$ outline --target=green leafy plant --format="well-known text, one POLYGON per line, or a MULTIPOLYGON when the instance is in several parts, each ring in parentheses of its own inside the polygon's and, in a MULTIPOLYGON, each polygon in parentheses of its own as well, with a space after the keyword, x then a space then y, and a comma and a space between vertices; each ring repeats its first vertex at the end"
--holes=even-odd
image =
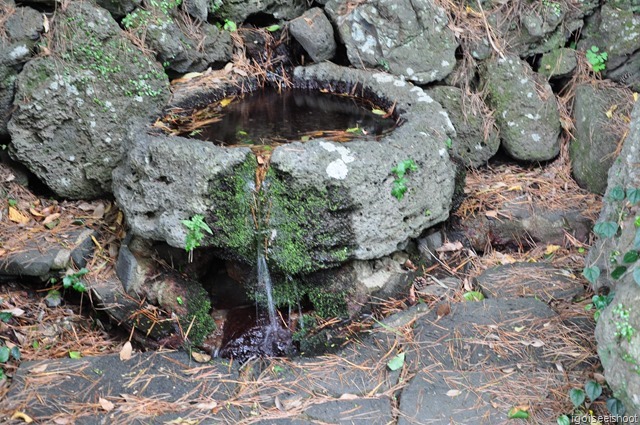
POLYGON ((630 308, 625 308, 623 304, 619 303, 613 308, 612 312, 615 318, 613 322, 616 328, 615 337, 623 338, 630 342, 632 337, 636 334, 636 330, 629 322, 630 312, 630 308))
POLYGON ((74 273, 70 273, 63 277, 62 282, 65 289, 71 288, 78 292, 86 292, 87 288, 81 279, 81 277, 89 273, 89 269, 83 268, 78 271, 74 273))
POLYGON ((602 313, 606 307, 610 305, 615 295, 615 292, 609 292, 609 294, 603 295, 594 295, 592 298, 592 303, 585 306, 585 310, 595 309, 593 317, 596 322, 597 322, 602 313))
POLYGON ((391 172, 396 175, 396 179, 394 180, 392 189, 391 193, 396 199, 401 200, 404 196, 408 189, 407 184, 408 180, 404 176, 409 172, 414 172, 418 170, 418 167, 414 160, 409 159, 401 162, 396 166, 392 168, 391 172))
POLYGON ((202 215, 196 214, 191 219, 182 221, 182 224, 188 229, 185 241, 185 249, 189 254, 189 262, 192 262, 193 258, 193 250, 200 245, 205 236, 204 232, 214 235, 211 229, 204 221, 204 217, 202 215))
POLYGON ((228 19, 225 19, 224 22, 223 26, 222 26, 224 30, 231 32, 233 32, 237 31, 237 26, 235 22, 228 19))
MULTIPOLYGON (((3 344, 0 348, 0 365, 8 363, 12 358, 17 361, 19 361, 21 357, 20 349, 16 346, 10 348, 3 344)), ((3 368, 0 368, 0 382, 7 378, 6 377, 5 373, 3 368)))
POLYGON ((559 18, 562 14, 562 8, 560 3, 556 1, 550 0, 543 0, 542 2, 545 7, 549 9, 559 18))
POLYGON ((598 72, 602 71, 606 69, 606 62, 608 58, 608 54, 605 52, 600 52, 600 49, 595 45, 588 49, 585 54, 587 59, 591 67, 594 72, 598 72))

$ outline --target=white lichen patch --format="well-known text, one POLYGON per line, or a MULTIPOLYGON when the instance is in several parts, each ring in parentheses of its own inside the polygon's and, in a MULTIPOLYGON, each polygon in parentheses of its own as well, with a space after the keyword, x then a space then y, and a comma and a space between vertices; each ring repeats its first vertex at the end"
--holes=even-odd
POLYGON ((379 83, 388 83, 394 81, 395 78, 390 74, 382 73, 375 73, 374 75, 373 73, 373 78, 379 83))
POLYGON ((393 84, 397 87, 404 87, 406 84, 406 82, 402 80, 398 79, 396 80, 395 80, 393 84))
POLYGON ((415 86, 409 91, 418 93, 417 94, 417 101, 419 102, 432 103, 434 100, 422 89, 419 87, 415 86))
POLYGON ((525 115, 525 116, 530 119, 536 121, 540 119, 542 117, 538 114, 534 115, 530 113, 528 114, 525 115))
POLYGON ((520 78, 520 83, 522 84, 526 84, 529 80, 526 78, 522 78, 521 80, 520 78))
POLYGON ((342 159, 337 159, 328 164, 326 172, 329 177, 341 180, 345 179, 348 173, 348 167, 342 159))
POLYGON ((406 70, 406 74, 409 76, 412 76, 415 72, 412 68, 408 67, 406 70))
POLYGON ((541 139, 540 135, 535 133, 533 133, 532 135, 531 133, 531 137, 535 142, 539 142, 541 139))
POLYGON ((337 146, 328 142, 319 142, 320 146, 328 152, 337 152, 341 156, 327 165, 326 172, 329 177, 341 180, 345 179, 349 171, 347 165, 355 160, 354 156, 351 155, 351 151, 347 148, 343 146, 337 146))
POLYGON ((16 47, 9 53, 9 55, 12 60, 21 59, 29 55, 29 49, 25 46, 27 45, 20 45, 16 47))
POLYGON ((444 60, 442 60, 441 65, 444 68, 446 68, 450 66, 450 63, 448 61, 444 60))

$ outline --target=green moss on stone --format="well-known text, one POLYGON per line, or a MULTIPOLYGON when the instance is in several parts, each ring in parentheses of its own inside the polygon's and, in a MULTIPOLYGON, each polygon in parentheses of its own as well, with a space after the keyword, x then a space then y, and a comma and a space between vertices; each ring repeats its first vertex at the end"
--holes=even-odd
POLYGON ((270 247, 270 260, 283 273, 289 275, 303 274, 342 263, 350 257, 353 241, 350 230, 346 224, 347 220, 344 212, 350 201, 344 195, 325 189, 309 188, 299 189, 291 187, 285 183, 286 176, 278 175, 271 168, 267 174, 268 189, 265 194, 269 218, 269 227, 278 231, 270 247))
POLYGON ((196 346, 201 345, 206 337, 215 330, 216 325, 211 315, 211 305, 209 295, 202 287, 194 283, 196 286, 189 296, 189 300, 184 300, 188 311, 187 317, 180 321, 184 332, 191 327, 188 337, 191 342, 196 346), (191 326, 192 320, 194 324, 191 326))
POLYGON ((255 262, 255 227, 251 210, 254 205, 254 191, 251 186, 255 179, 255 173, 257 162, 254 156, 249 154, 244 162, 235 168, 227 175, 214 182, 210 188, 211 198, 217 201, 207 221, 214 233, 207 241, 207 245, 226 248, 241 260, 250 264, 255 262))

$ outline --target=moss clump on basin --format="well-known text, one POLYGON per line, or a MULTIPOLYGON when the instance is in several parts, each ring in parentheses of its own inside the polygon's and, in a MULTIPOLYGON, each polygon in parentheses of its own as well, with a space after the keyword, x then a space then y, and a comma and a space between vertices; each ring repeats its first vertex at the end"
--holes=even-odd
MULTIPOLYGON (((337 288, 329 288, 308 283, 303 283, 293 279, 287 279, 283 282, 277 282, 272 289, 272 297, 276 308, 295 311, 304 303, 308 300, 312 304, 315 314, 324 319, 339 317, 343 318, 349 316, 347 304, 348 293, 346 290, 337 288)), ((249 296, 261 305, 266 305, 266 296, 260 287, 249 296)))
POLYGON ((216 202, 211 211, 207 221, 214 234, 208 238, 207 245, 218 247, 229 251, 235 259, 250 264, 255 262, 255 224, 253 220, 252 209, 255 203, 254 190, 255 172, 257 165, 256 159, 252 154, 248 154, 245 161, 233 169, 231 173, 211 183, 209 193, 216 202))
POLYGON ((203 287, 197 284, 190 293, 188 299, 184 301, 188 312, 186 318, 180 322, 184 332, 191 326, 188 338, 195 345, 201 345, 206 337, 215 330, 216 325, 211 315, 211 305, 209 295, 203 287))
POLYGON ((334 188, 294 187, 290 184, 293 180, 287 175, 270 168, 267 174, 267 189, 263 193, 263 202, 268 210, 269 221, 268 227, 276 232, 270 245, 269 260, 279 271, 287 275, 296 275, 334 266, 347 260, 351 255, 354 239, 348 220, 351 201, 342 189, 334 188))

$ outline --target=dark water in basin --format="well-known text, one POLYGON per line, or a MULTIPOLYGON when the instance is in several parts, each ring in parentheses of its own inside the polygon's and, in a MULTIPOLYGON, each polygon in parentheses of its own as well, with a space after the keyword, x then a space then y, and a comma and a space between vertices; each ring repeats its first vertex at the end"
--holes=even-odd
POLYGON ((192 137, 220 144, 255 144, 259 145, 290 141, 305 140, 304 136, 314 132, 346 131, 357 127, 363 129, 366 136, 377 136, 391 130, 395 124, 394 118, 384 118, 372 112, 373 106, 367 105, 362 101, 352 97, 307 90, 285 90, 280 94, 274 89, 264 89, 244 96, 221 109, 223 116, 221 121, 202 128, 192 137))

